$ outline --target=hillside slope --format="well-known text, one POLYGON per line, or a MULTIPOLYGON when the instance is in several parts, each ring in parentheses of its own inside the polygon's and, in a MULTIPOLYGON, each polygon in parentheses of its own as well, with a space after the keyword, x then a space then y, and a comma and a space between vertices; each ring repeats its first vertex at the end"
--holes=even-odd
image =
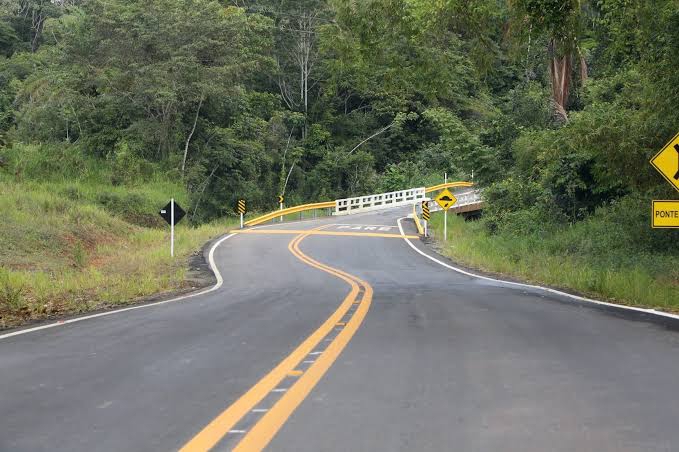
POLYGON ((30 321, 79 313, 132 303, 139 298, 154 294, 189 289, 197 282, 187 282, 189 257, 199 252, 205 242, 227 230, 232 223, 225 221, 193 228, 185 222, 177 228, 175 260, 169 257, 169 229, 155 213, 174 194, 183 195, 179 189, 166 183, 145 184, 134 187, 115 187, 109 184, 88 182, 20 181, 4 173, 0 178, 0 260, 0 328, 12 327, 30 321))

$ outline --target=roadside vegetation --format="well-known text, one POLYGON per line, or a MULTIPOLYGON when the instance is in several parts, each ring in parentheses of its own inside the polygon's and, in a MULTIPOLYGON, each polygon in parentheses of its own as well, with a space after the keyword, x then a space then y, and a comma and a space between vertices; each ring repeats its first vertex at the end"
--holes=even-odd
POLYGON ((0 328, 15 326, 29 321, 74 314, 133 303, 141 297, 167 292, 187 290, 207 282, 189 279, 189 258, 199 252, 208 240, 223 233, 237 223, 234 217, 197 226, 182 224, 176 230, 176 259, 169 257, 169 228, 156 212, 174 195, 183 203, 187 196, 181 185, 167 181, 150 181, 114 186, 105 178, 114 174, 109 167, 78 157, 77 178, 69 174, 68 156, 61 155, 55 149, 53 153, 37 153, 30 149, 21 148, 22 164, 10 163, 13 169, 21 167, 21 177, 0 175, 0 273, 0 328))
POLYGON ((556 227, 538 233, 520 234, 506 232, 490 234, 485 221, 467 221, 455 215, 448 215, 448 242, 443 241, 443 213, 435 213, 432 217, 431 231, 440 252, 464 266, 529 282, 548 286, 612 302, 633 306, 651 308, 675 313, 679 313, 679 256, 671 253, 657 253, 639 246, 639 242, 627 240, 629 233, 624 230, 630 227, 623 219, 627 212, 635 212, 629 205, 599 211, 585 221, 567 227, 556 227))

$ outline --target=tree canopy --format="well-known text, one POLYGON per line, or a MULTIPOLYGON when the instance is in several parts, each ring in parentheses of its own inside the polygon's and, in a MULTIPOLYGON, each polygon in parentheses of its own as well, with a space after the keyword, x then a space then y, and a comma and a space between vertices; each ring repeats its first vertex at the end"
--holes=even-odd
POLYGON ((275 207, 277 195, 285 192, 288 202, 316 201, 438 182, 444 174, 481 183, 492 203, 488 213, 489 228, 509 227, 518 212, 551 223, 573 223, 621 200, 669 194, 646 162, 676 131, 678 120, 679 81, 675 59, 679 52, 679 4, 672 0, 247 0, 3 0, 0 4, 0 136, 6 148, 28 143, 44 145, 44 153, 65 146, 117 168, 115 183, 125 184, 161 172, 183 181, 192 196, 192 221, 203 221, 228 213, 236 198, 247 198, 253 207, 265 210, 275 207))

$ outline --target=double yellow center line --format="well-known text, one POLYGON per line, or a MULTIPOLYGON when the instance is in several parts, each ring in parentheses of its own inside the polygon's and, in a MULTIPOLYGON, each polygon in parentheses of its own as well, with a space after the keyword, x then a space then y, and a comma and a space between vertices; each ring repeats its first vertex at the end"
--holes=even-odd
POLYGON ((264 413, 249 430, 237 430, 232 434, 242 436, 234 451, 261 451, 273 438, 289 417, 307 396, 335 361, 357 331, 366 316, 372 300, 373 290, 368 283, 355 276, 317 261, 302 252, 298 246, 307 237, 327 226, 312 230, 304 231, 289 243, 288 248, 293 255, 306 264, 345 281, 352 289, 337 309, 326 321, 273 369, 235 402, 220 414, 181 449, 181 452, 208 451, 229 434, 244 416, 256 409, 257 405, 268 395, 278 390, 284 394, 269 408, 263 408, 255 411, 264 413), (287 388, 278 388, 283 381, 292 377, 295 381, 287 388), (303 362, 311 364, 304 370, 300 370, 303 362), (340 331, 335 335, 331 334, 340 331))

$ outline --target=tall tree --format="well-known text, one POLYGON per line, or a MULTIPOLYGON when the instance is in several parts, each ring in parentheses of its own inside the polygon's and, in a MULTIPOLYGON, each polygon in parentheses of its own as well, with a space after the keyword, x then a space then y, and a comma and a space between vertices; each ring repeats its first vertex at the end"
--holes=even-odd
MULTIPOLYGON (((78 137, 87 140, 95 148, 103 147, 100 152, 106 154, 119 141, 121 129, 125 130, 125 140, 147 157, 166 158, 179 151, 181 169, 185 169, 188 153, 207 104, 219 105, 225 97, 238 94, 242 82, 262 60, 261 47, 266 44, 266 28, 261 28, 257 18, 248 18, 242 9, 221 6, 216 0, 170 0, 132 1, 90 0, 80 10, 55 22, 51 29, 56 43, 54 49, 45 53, 47 69, 35 74, 25 86, 25 93, 32 101, 24 104, 25 119, 44 112, 46 103, 59 104, 72 121, 79 123, 78 137), (111 132, 110 125, 120 129, 111 132)), ((32 126, 22 129, 29 135, 41 132, 32 126)), ((61 121, 56 115, 51 121, 41 115, 40 120, 45 122, 61 121)))
POLYGON ((262 14, 272 18, 276 27, 274 56, 277 64, 276 83, 283 102, 290 110, 303 113, 306 119, 305 123, 301 130, 303 139, 307 136, 309 121, 309 113, 312 100, 312 92, 317 91, 319 81, 316 75, 319 58, 318 43, 319 28, 330 21, 330 13, 325 0, 261 0, 247 7, 249 11, 262 14))
POLYGON ((578 60, 580 70, 579 75, 582 82, 586 81, 588 76, 587 62, 578 42, 580 35, 584 4, 586 0, 508 0, 515 14, 513 28, 518 36, 527 36, 529 40, 535 35, 544 34, 547 38, 546 52, 548 59, 548 68, 552 93, 552 102, 555 115, 562 121, 568 121, 568 103, 573 79, 574 61, 578 60))

